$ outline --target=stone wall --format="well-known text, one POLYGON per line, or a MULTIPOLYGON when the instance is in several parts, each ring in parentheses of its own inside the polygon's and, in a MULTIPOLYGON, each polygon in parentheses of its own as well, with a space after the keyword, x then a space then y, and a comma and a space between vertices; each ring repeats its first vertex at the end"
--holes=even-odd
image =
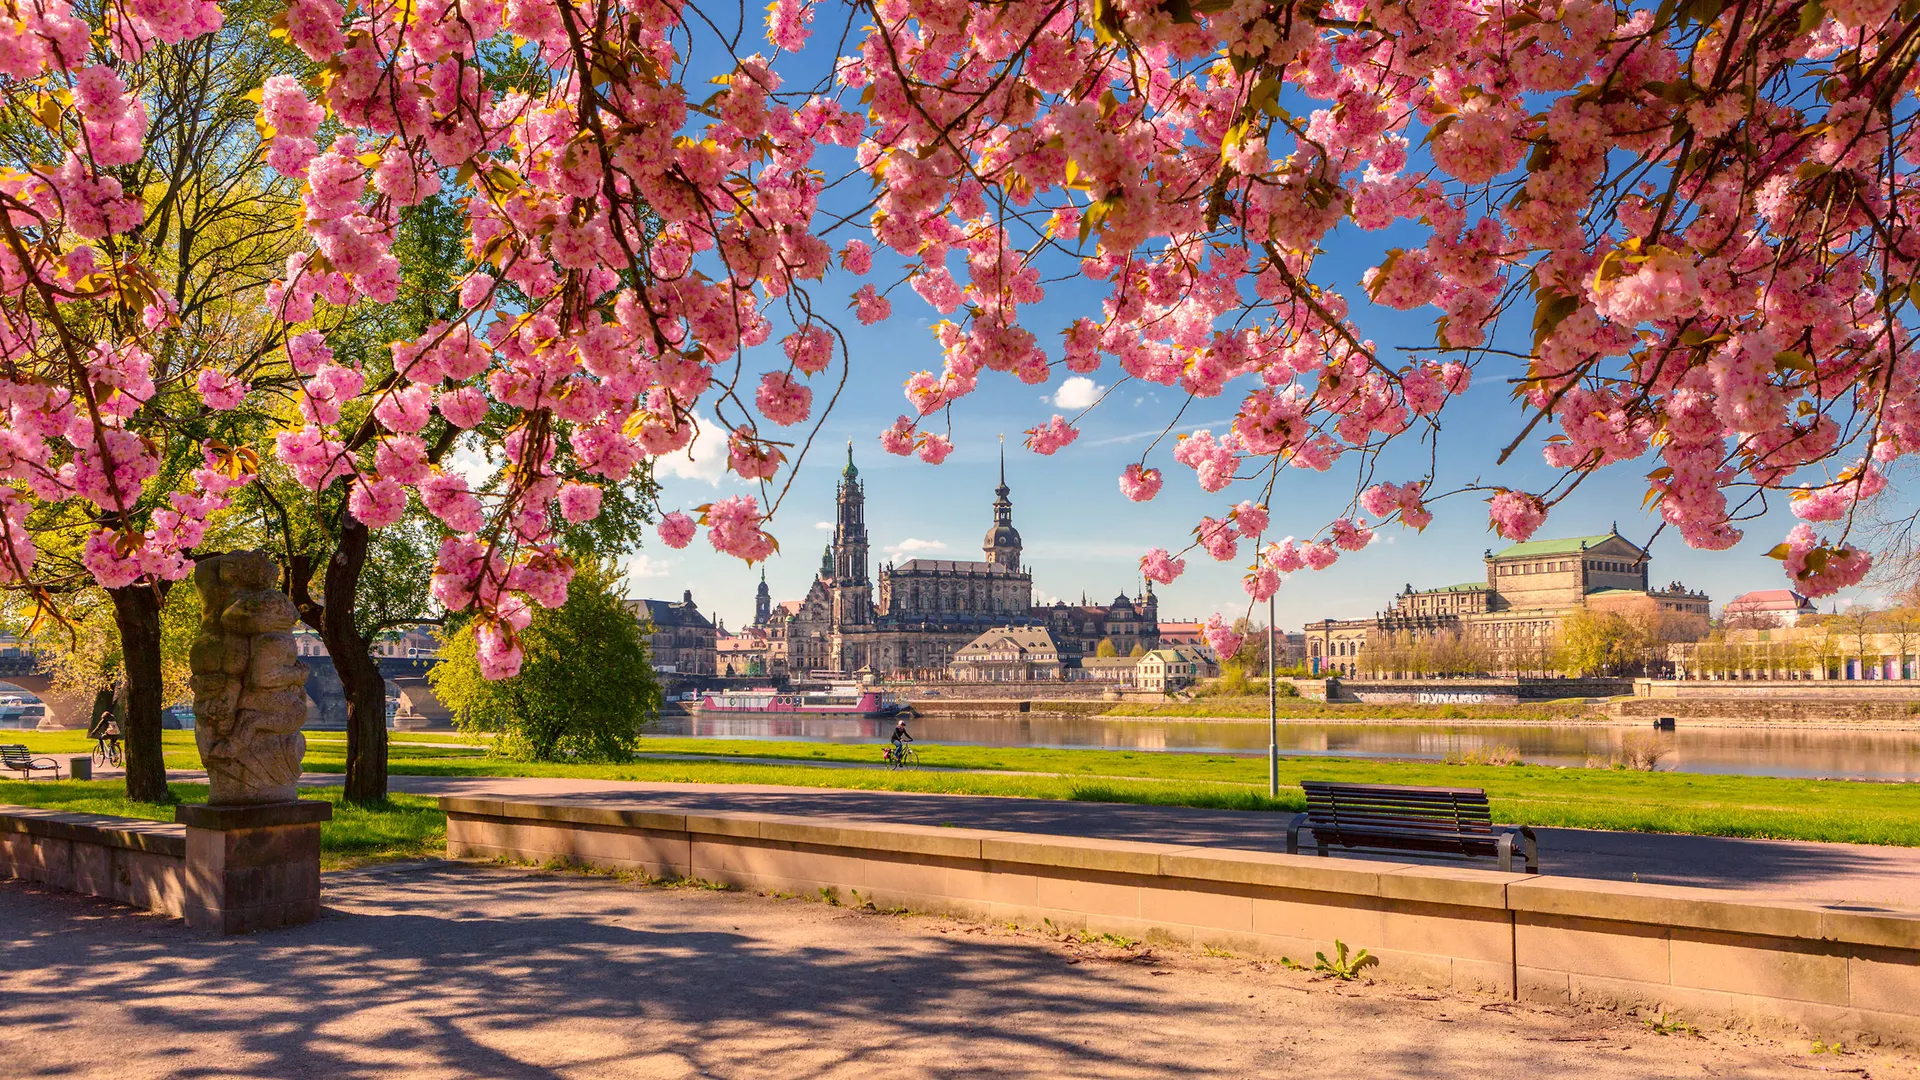
POLYGON ((1770 699, 1731 697, 1715 699, 1691 699, 1634 698, 1605 705, 1606 714, 1620 720, 1645 720, 1662 717, 1701 722, 1736 724, 1828 724, 1854 726, 1920 726, 1920 702, 1793 698, 1770 699))
POLYGON ((1576 698, 1602 698, 1634 693, 1634 679, 1589 678, 1585 679, 1509 679, 1327 680, 1329 699, 1333 701, 1438 705, 1505 705, 1576 698))
POLYGON ((64 813, 0 804, 0 875, 41 883, 51 888, 99 897, 181 918, 184 914, 187 899, 186 836, 185 826, 102 815, 64 813))
POLYGON ((1793 1026, 1822 1038, 1920 1044, 1920 913, 1752 900, 1713 890, 1534 876, 1451 867, 986 831, 737 813, 704 814, 448 797, 448 853, 453 856, 570 863, 809 894, 824 890, 850 902, 1124 934, 1190 946, 1214 945, 1246 953, 1307 958, 1341 940, 1378 957, 1377 977, 1529 1000, 1610 1004, 1793 1026))
POLYGON ((1840 702, 1920 702, 1920 680, 1750 680, 1730 679, 1696 680, 1642 680, 1634 681, 1634 696, 1660 699, 1781 700, 1840 702))

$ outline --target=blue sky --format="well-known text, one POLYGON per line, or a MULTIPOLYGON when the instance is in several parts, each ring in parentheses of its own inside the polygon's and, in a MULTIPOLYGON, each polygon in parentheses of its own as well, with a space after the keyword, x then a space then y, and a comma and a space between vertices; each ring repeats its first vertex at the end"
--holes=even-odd
MULTIPOLYGON (((940 370, 940 352, 927 327, 939 316, 903 285, 891 290, 893 318, 863 327, 848 312, 835 320, 851 345, 848 387, 822 425, 771 528, 783 550, 764 567, 776 601, 802 597, 819 565, 848 439, 867 485, 869 527, 876 563, 920 556, 977 560, 996 481, 998 436, 1004 433, 1016 523, 1040 598, 1101 599, 1139 591, 1138 557, 1152 547, 1182 548, 1196 520, 1260 493, 1248 482, 1209 496, 1163 442, 1147 460, 1168 477, 1157 500, 1135 505, 1120 495, 1116 479, 1185 403, 1183 393, 1126 379, 1115 364, 1076 381, 1061 367, 1046 387, 1029 387, 1006 375, 984 372, 979 390, 951 411, 955 453, 938 468, 883 453, 876 436, 907 407, 901 383, 918 369, 940 370), (1119 386, 1082 422, 1080 440, 1049 459, 1025 450, 1022 433, 1060 412, 1071 418, 1100 391, 1119 386)), ((1467 494, 1434 504, 1435 521, 1423 534, 1391 525, 1372 548, 1345 556, 1327 572, 1297 574, 1281 589, 1279 623, 1289 629, 1318 618, 1363 616, 1384 608, 1404 583, 1425 588, 1483 578, 1482 551, 1505 544, 1487 530, 1483 494, 1467 494)), ((1547 425, 1502 468, 1494 462, 1526 422, 1506 383, 1521 362, 1493 355, 1477 364, 1473 390, 1447 407, 1438 450, 1440 491, 1471 482, 1540 491, 1554 479, 1539 453, 1547 425)), ((1409 222, 1372 234, 1347 222, 1324 241, 1313 279, 1347 293, 1356 325, 1388 355, 1432 343, 1434 310, 1400 312, 1367 304, 1359 276, 1391 247, 1424 244, 1427 230, 1409 222)), ((760 570, 710 550, 703 532, 690 547, 676 552, 655 541, 627 559, 632 595, 676 598, 690 588, 702 608, 736 627, 749 621, 760 570)), ((1718 605, 1741 591, 1785 586, 1778 564, 1764 555, 1794 523, 1780 497, 1766 518, 1745 523, 1746 538, 1730 552, 1692 552, 1670 531, 1653 543, 1653 578, 1706 590, 1718 605)), ((1556 509, 1538 537, 1604 533, 1615 521, 1626 537, 1644 543, 1659 521, 1641 507, 1651 459, 1605 469, 1556 509)), ((1345 511, 1357 488, 1356 459, 1323 474, 1289 469, 1273 498, 1274 536, 1309 536, 1345 511)), ((724 473, 724 435, 714 429, 685 454, 658 463, 665 509, 683 509, 757 488, 724 473)), ((1242 563, 1215 563, 1196 549, 1184 577, 1159 590, 1163 618, 1246 611, 1242 563)), ((1049 295, 1023 317, 1057 361, 1060 329, 1081 315, 1097 317, 1106 286, 1080 278, 1073 262, 1058 258, 1043 267, 1049 295)), ((864 279, 885 289, 903 275, 904 263, 881 251, 869 279, 837 274, 812 289, 814 308, 833 314, 864 279)), ((826 237, 837 246, 856 236, 872 241, 858 206, 871 187, 857 177, 830 190, 821 216, 855 214, 853 221, 826 237)), ((1250 381, 1242 379, 1219 398, 1191 403, 1180 426, 1223 433, 1250 381)), ((1376 480, 1415 480, 1432 451, 1409 436, 1383 457, 1376 480)), ((742 358, 742 386, 751 387, 762 371, 786 367, 778 340, 789 328, 776 315, 776 334, 742 358)), ((1496 343, 1524 351, 1532 314, 1522 306, 1509 313, 1496 343)), ((839 19, 823 10, 806 67, 824 62, 839 19)), ((827 149, 814 164, 837 177, 850 165, 847 152, 827 149)), ((816 379, 816 403, 827 399, 837 368, 816 379)))
MULTIPOLYGON (((772 527, 783 551, 765 565, 775 601, 802 597, 818 567, 848 440, 867 486, 869 531, 877 563, 914 557, 976 559, 989 522, 1001 432, 1006 434, 1008 483, 1037 592, 1048 601, 1139 592, 1138 557, 1153 546, 1183 547, 1195 521, 1259 493, 1247 482, 1209 496, 1162 441, 1149 458, 1168 478, 1158 499, 1137 505, 1120 494, 1116 477, 1170 421, 1183 396, 1153 385, 1126 381, 1081 423, 1081 438, 1049 459, 1026 450, 1021 433, 1125 378, 1114 365, 1075 385, 1063 368, 1046 387, 1030 387, 994 372, 952 411, 955 453, 940 467, 884 454, 876 435, 906 408, 900 384, 917 369, 938 369, 939 351, 926 328, 935 315, 911 292, 896 291, 893 319, 867 328, 845 319, 852 350, 849 386, 816 438, 772 527)), ((1384 608, 1403 584, 1428 587, 1481 579, 1483 551, 1505 545, 1487 530, 1483 495, 1467 494, 1434 504, 1435 520, 1424 533, 1389 525, 1373 548, 1347 555, 1326 572, 1294 574, 1280 593, 1279 623, 1285 629, 1319 618, 1363 616, 1384 608)), ((1498 468, 1497 454, 1525 423, 1504 382, 1518 362, 1493 356, 1479 364, 1473 389, 1444 414, 1439 454, 1442 485, 1471 481, 1540 490, 1552 481, 1536 440, 1498 468)), ((703 609, 736 628, 750 620, 759 571, 711 550, 703 534, 681 552, 654 543, 628 560, 633 594, 673 598, 690 588, 703 609)), ((1748 589, 1783 587, 1779 564, 1764 555, 1794 523, 1778 499, 1773 513, 1747 525, 1747 539, 1726 553, 1690 551, 1670 530, 1653 542, 1653 577, 1706 590, 1718 604, 1748 589)), ((1623 535, 1643 543, 1659 521, 1640 507, 1651 460, 1604 469, 1555 510, 1540 537, 1604 533, 1616 520, 1623 535)), ((1310 535, 1344 510, 1356 491, 1355 461, 1324 474, 1288 469, 1272 500, 1275 535, 1310 535)), ((1187 573, 1160 592, 1163 618, 1245 611, 1241 563, 1216 563, 1197 550, 1189 553, 1187 573)), ((714 436, 660 465, 664 507, 685 508, 755 488, 723 472, 724 444, 714 436)), ((1428 333, 1425 318, 1361 305, 1356 321, 1382 344, 1417 342, 1428 333)), ((1081 287, 1055 288, 1033 314, 1047 331, 1097 307, 1081 287)), ((1225 431, 1245 380, 1220 398, 1192 403, 1181 426, 1225 431)), ((1415 479, 1428 449, 1409 440, 1384 460, 1378 479, 1415 479)), ((1368 262, 1358 245, 1333 245, 1322 266, 1333 280, 1355 280, 1368 262)), ((772 369, 779 358, 777 341, 750 353, 744 370, 772 369)))

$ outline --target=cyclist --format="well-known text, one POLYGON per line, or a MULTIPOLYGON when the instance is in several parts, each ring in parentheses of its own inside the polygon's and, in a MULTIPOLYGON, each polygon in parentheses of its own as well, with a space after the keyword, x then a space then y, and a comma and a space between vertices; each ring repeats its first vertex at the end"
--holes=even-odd
POLYGON ((112 707, 108 706, 100 711, 87 735, 96 741, 96 759, 102 764, 118 764, 120 757, 119 750, 120 732, 116 723, 112 707))
POLYGON ((891 736, 891 744, 888 754, 889 759, 897 764, 904 760, 905 744, 914 741, 906 726, 906 721, 904 717, 898 720, 891 736))

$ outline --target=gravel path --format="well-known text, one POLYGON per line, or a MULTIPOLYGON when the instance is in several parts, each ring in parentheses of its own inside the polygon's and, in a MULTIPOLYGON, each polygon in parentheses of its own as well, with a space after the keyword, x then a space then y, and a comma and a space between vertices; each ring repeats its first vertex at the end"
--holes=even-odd
POLYGON ((1106 943, 1082 944, 951 920, 861 912, 793 899, 646 886, 611 879, 428 860, 328 875, 326 917, 305 927, 229 940, 199 936, 177 922, 0 880, 0 918, 10 942, 0 955, 0 1071, 11 1077, 128 1078, 742 1077, 1294 1077, 1638 1080, 1701 1077, 1920 1076, 1913 1058, 1863 1051, 1813 1056, 1807 1042, 1725 1031, 1659 1036, 1632 1017, 1354 983, 1341 985, 1268 964, 1106 943))

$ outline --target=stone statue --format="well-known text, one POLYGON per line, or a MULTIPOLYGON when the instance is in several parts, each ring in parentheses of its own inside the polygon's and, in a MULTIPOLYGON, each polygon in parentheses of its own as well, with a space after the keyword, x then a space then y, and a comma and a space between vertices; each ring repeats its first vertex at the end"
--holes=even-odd
POLYGON ((198 746, 210 779, 210 803, 217 806, 287 802, 294 800, 305 743, 300 730, 306 719, 306 666, 298 657, 290 630, 299 619, 294 605, 277 587, 279 567, 264 551, 241 551, 199 560, 193 572, 203 614, 190 656, 198 746))

